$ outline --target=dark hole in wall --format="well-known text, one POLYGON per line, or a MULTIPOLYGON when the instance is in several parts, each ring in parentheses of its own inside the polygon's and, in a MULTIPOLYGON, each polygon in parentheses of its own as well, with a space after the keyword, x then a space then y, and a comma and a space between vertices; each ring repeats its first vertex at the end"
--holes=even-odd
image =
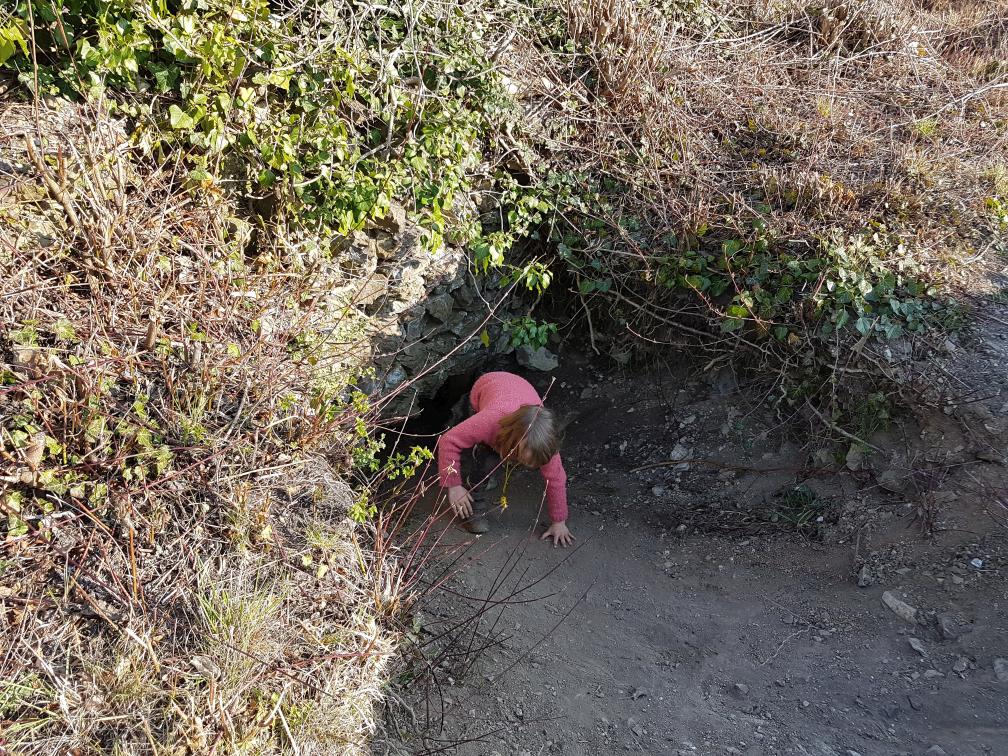
POLYGON ((502 370, 515 372, 517 365, 510 356, 496 355, 486 359, 483 363, 465 371, 449 375, 432 397, 420 401, 421 411, 405 423, 399 443, 406 446, 421 445, 434 449, 438 436, 464 417, 453 417, 453 410, 459 402, 466 401, 473 385, 479 376, 487 372, 502 370))
POLYGON ((424 445, 433 448, 438 436, 453 424, 452 412, 456 404, 467 397, 481 371, 474 369, 449 376, 432 397, 421 402, 421 411, 405 423, 402 440, 411 445, 424 445))

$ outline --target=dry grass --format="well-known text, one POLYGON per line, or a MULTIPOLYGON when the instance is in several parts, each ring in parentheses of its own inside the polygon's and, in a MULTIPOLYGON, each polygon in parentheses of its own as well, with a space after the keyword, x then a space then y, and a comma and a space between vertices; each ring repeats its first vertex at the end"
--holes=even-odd
POLYGON ((345 387, 368 354, 360 326, 330 291, 353 289, 347 275, 272 233, 268 254, 248 255, 249 228, 215 187, 193 185, 170 166, 157 167, 132 147, 116 123, 87 108, 32 111, 32 106, 9 106, 0 116, 0 239, 0 454, 3 474, 0 576, 0 744, 13 753, 362 753, 399 634, 391 613, 399 584, 387 543, 376 549, 368 529, 346 518, 356 495, 346 484, 360 410, 346 400, 345 387))
POLYGON ((947 263, 984 252, 993 227, 984 203, 992 193, 990 173, 1000 171, 1008 146, 1008 41, 1003 3, 932 2, 923 7, 907 0, 763 1, 747 3, 687 2, 653 4, 572 0, 560 4, 562 24, 553 34, 572 43, 575 53, 519 36, 505 59, 519 81, 530 122, 537 124, 530 140, 541 144, 555 165, 585 176, 603 176, 612 182, 609 213, 598 219, 620 238, 628 254, 623 289, 649 300, 640 270, 650 270, 644 241, 707 227, 742 236, 759 205, 767 205, 775 237, 813 243, 819 238, 841 238, 877 223, 907 240, 916 258, 944 277, 961 274, 947 263), (633 233, 619 230, 628 217, 644 225, 633 233))

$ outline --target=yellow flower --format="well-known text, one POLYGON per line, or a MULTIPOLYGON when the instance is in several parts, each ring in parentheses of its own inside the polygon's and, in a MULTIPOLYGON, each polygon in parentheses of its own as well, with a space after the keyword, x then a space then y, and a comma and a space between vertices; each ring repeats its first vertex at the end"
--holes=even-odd
POLYGON ((500 498, 500 504, 503 511, 507 508, 508 504, 507 496, 503 494, 500 498))

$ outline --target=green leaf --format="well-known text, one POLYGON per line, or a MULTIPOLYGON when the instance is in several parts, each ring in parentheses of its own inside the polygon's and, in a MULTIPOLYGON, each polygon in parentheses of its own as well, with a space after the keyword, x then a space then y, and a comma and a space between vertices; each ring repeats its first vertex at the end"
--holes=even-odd
POLYGON ((17 51, 19 47, 26 58, 29 54, 24 34, 26 28, 24 22, 19 19, 13 19, 10 26, 0 28, 0 66, 4 65, 17 51))
POLYGON ((485 328, 481 333, 479 338, 482 345, 486 348, 488 348, 490 344, 490 337, 488 332, 485 328))
POLYGON ((730 305, 727 310, 727 314, 732 318, 746 318, 749 314, 749 310, 745 307, 741 305, 730 305))
POLYGON ((194 120, 176 104, 172 104, 169 108, 169 119, 172 130, 191 129, 195 126, 194 120))
POLYGON ((3 66, 11 56, 15 53, 17 48, 12 41, 3 38, 1 31, 0 34, 0 66, 3 66))

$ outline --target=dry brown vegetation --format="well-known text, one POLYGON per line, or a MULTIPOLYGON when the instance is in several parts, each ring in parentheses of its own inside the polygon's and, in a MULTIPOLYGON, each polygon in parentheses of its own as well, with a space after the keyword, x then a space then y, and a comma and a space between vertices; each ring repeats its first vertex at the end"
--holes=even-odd
MULTIPOLYGON (((824 384, 879 353, 852 325, 866 317, 828 287, 873 288, 887 272, 902 277, 879 298, 915 308, 924 297, 901 280, 909 269, 939 297, 982 291, 1008 225, 1008 18, 998 2, 839 0, 826 3, 574 0, 461 9, 448 2, 435 15, 446 36, 426 50, 419 16, 371 8, 375 27, 395 36, 398 65, 376 66, 374 49, 340 84, 353 117, 292 151, 313 156, 312 177, 277 171, 283 189, 243 200, 292 200, 277 217, 258 218, 213 180, 192 179, 182 128, 171 127, 158 163, 96 106, 3 105, 0 117, 0 500, 4 524, 0 574, 0 744, 16 752, 211 753, 362 752, 403 631, 395 619, 423 572, 425 530, 412 537, 401 567, 371 525, 352 525, 347 512, 366 512, 381 475, 372 468, 374 412, 349 386, 371 359, 367 319, 346 306, 370 282, 338 248, 295 222, 317 189, 327 212, 361 226, 384 213, 373 195, 388 179, 380 159, 397 162, 399 197, 418 217, 485 200, 496 220, 463 239, 541 229, 548 257, 564 243, 572 253, 556 265, 569 278, 594 330, 661 344, 689 339, 725 354, 747 347, 796 384, 810 364, 827 364, 829 375, 797 397, 833 430, 839 412, 819 414, 824 384), (497 179, 543 197, 540 215, 508 227, 497 179), (472 91, 515 93, 520 109, 472 103, 472 91), (421 50, 448 70, 424 78, 421 50), (337 164, 321 154, 334 144, 353 157, 337 164), (369 99, 351 94, 354 75, 371 88, 369 99)), ((231 91, 230 60, 221 56, 211 94, 231 91)), ((481 644, 474 629, 464 649, 438 649, 468 660, 481 644)), ((249 100, 239 122, 221 125, 240 132, 260 102, 249 100)), ((295 109, 276 122, 274 137, 305 113, 295 109)), ((277 84, 268 83, 262 102, 285 102, 277 84)), ((265 139, 254 159, 265 166, 274 146, 265 139)), ((360 20, 347 4, 340 22, 360 20)))
POLYGON ((271 259, 246 257, 247 227, 227 197, 152 165, 131 146, 115 122, 90 108, 11 106, 0 115, 5 170, 0 205, 0 321, 4 324, 0 389, 4 538, 0 555, 0 744, 14 753, 228 753, 307 749, 314 752, 357 753, 363 746, 399 635, 391 623, 399 578, 369 530, 346 517, 357 496, 347 485, 347 458, 362 440, 354 425, 364 410, 343 397, 360 336, 320 294, 333 290, 338 269, 325 274, 278 242, 271 259))
MULTIPOLYGON (((969 276, 970 271, 955 264, 989 253, 1002 228, 990 210, 991 198, 1004 198, 1008 145, 1008 42, 1002 3, 849 1, 724 3, 688 2, 649 4, 571 0, 555 33, 573 43, 566 53, 521 36, 508 57, 549 162, 585 176, 611 179, 596 249, 584 249, 586 258, 617 243, 625 264, 612 266, 623 293, 639 298, 653 316, 668 315, 670 296, 655 292, 640 274, 658 269, 656 240, 708 228, 723 237, 748 238, 753 217, 763 217, 774 236, 815 255, 820 239, 838 241, 869 228, 904 243, 913 259, 939 280, 969 276)), ((720 309, 695 297, 682 314, 720 309)))

